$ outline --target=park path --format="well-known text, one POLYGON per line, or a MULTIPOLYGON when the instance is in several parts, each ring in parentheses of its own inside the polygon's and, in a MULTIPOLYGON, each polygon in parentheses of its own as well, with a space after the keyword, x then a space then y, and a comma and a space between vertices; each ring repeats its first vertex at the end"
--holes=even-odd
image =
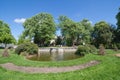
POLYGON ((100 61, 91 61, 89 62, 84 64, 72 66, 62 67, 31 67, 19 66, 15 65, 12 63, 10 63, 0 64, 0 66, 8 70, 16 71, 28 73, 52 73, 65 72, 73 71, 82 69, 87 68, 91 66, 97 65, 99 62, 100 61))

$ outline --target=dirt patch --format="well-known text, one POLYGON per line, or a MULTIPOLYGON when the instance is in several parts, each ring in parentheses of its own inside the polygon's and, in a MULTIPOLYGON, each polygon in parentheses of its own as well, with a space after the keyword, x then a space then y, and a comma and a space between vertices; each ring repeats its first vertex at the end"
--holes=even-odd
POLYGON ((14 65, 13 63, 9 63, 1 64, 0 65, 1 66, 6 69, 9 70, 18 71, 28 73, 52 73, 65 72, 73 71, 82 69, 87 68, 91 66, 93 66, 99 63, 99 61, 90 61, 90 62, 83 64, 74 66, 60 67, 27 67, 14 65))
POLYGON ((115 56, 120 57, 120 52, 119 54, 115 54, 115 56))

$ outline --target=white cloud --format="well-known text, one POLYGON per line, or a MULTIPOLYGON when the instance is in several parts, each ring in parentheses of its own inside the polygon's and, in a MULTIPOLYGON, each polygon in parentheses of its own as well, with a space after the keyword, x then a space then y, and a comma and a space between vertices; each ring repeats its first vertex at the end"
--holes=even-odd
POLYGON ((24 23, 26 19, 24 18, 16 18, 15 20, 14 18, 14 22, 19 23, 24 23))

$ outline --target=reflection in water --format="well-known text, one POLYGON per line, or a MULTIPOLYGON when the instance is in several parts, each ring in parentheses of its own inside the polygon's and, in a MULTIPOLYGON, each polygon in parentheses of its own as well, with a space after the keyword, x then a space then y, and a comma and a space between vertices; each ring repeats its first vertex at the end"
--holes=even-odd
POLYGON ((52 52, 51 55, 51 60, 54 61, 62 61, 64 59, 63 50, 64 49, 58 49, 58 51, 56 52, 52 52))
POLYGON ((40 53, 40 57, 34 57, 30 58, 30 60, 39 61, 57 61, 70 60, 78 58, 80 58, 80 56, 79 55, 75 55, 74 52, 65 52, 62 50, 58 50, 57 52, 53 52, 49 53, 51 52, 40 53))

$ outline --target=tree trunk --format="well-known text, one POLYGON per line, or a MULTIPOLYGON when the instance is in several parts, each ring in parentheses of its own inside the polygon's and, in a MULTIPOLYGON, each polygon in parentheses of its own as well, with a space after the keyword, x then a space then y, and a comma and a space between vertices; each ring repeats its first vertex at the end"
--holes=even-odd
POLYGON ((75 44, 75 40, 72 41, 72 45, 74 48, 75 44))

